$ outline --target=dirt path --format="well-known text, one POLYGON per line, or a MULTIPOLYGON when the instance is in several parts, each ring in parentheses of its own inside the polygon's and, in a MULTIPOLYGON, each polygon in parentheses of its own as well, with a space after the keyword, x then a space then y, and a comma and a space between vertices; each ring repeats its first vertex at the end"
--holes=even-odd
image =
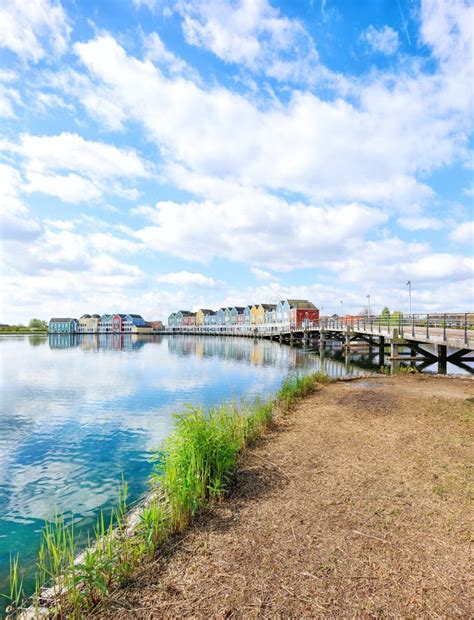
POLYGON ((168 556, 146 566, 129 589, 117 593, 101 616, 112 618, 277 618, 419 617, 434 618, 471 617, 469 573, 470 508, 472 472, 472 424, 474 412, 474 381, 404 376, 330 384, 304 402, 245 456, 232 495, 197 522, 168 556))

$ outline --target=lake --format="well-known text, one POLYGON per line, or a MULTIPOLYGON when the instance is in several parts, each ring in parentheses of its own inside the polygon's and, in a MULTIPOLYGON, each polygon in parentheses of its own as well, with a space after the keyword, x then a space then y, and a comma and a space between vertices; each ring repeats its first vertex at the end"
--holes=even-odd
POLYGON ((275 342, 242 338, 171 336, 102 335, 97 336, 1 336, 0 341, 1 380, 0 394, 0 591, 5 591, 10 555, 18 553, 30 576, 45 519, 51 519, 56 511, 72 515, 79 527, 90 528, 101 510, 108 510, 116 502, 118 485, 122 475, 129 484, 131 501, 136 500, 146 492, 150 453, 173 429, 173 413, 181 411, 186 403, 210 405, 226 399, 269 394, 277 389, 283 377, 294 370, 303 373, 323 369, 330 375, 365 373, 363 369, 333 359, 330 352, 322 359, 314 352, 282 346, 275 342))

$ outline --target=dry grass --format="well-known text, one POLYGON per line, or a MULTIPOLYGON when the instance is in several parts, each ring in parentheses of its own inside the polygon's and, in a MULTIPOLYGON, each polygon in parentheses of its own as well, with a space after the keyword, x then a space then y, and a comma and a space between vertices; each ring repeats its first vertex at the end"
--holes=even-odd
POLYGON ((471 618, 469 555, 472 445, 473 381, 405 376, 331 384, 301 402, 295 412, 283 418, 254 448, 245 453, 230 497, 198 518, 180 539, 172 540, 162 555, 142 569, 129 588, 117 592, 98 615, 104 618, 301 618, 392 617, 471 618))

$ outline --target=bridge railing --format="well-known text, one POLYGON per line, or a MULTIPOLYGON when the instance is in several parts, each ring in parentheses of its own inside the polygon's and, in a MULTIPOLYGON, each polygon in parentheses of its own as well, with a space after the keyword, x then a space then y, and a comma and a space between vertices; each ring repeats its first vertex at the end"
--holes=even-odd
MULTIPOLYGON (((419 334, 422 332, 428 338, 435 333, 438 336, 442 335, 445 341, 448 334, 458 333, 463 336, 464 342, 467 343, 469 332, 474 330, 474 313, 412 314, 397 313, 393 315, 376 315, 346 316, 334 318, 322 319, 317 322, 320 328, 330 330, 345 331, 347 328, 378 333, 392 333, 395 328, 401 337, 419 334)), ((312 323, 312 328, 317 329, 316 324, 312 323)))

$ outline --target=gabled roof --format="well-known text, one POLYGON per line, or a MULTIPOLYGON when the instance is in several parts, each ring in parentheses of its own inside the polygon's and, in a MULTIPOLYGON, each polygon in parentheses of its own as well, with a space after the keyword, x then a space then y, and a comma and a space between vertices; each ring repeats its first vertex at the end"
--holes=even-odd
POLYGON ((126 317, 127 315, 125 314, 118 313, 111 315, 114 316, 120 316, 122 319, 126 317))
POLYGON ((301 299, 290 299, 286 300, 289 304, 291 308, 304 309, 316 309, 316 306, 311 302, 307 300, 301 299))
POLYGON ((100 315, 96 314, 93 314, 92 313, 91 318, 100 318, 100 315))
POLYGON ((131 314, 127 315, 133 318, 136 318, 143 319, 143 317, 141 315, 137 314, 131 314))
POLYGON ((210 309, 204 309, 200 308, 202 309, 197 310, 201 312, 205 315, 211 315, 215 314, 215 311, 210 309))
POLYGON ((240 314, 244 312, 243 311, 245 310, 245 307, 236 306, 231 309, 233 309, 238 310, 236 311, 240 314))
POLYGON ((277 308, 276 304, 260 304, 260 306, 264 308, 266 310, 272 310, 277 308))
POLYGON ((180 313, 184 316, 190 316, 196 314, 190 311, 185 310, 181 310, 177 312, 180 313))
POLYGON ((68 317, 66 318, 51 318, 49 322, 66 322, 77 321, 77 319, 68 317))
POLYGON ((85 314, 80 317, 81 319, 84 318, 91 318, 91 315, 87 314, 85 314))

